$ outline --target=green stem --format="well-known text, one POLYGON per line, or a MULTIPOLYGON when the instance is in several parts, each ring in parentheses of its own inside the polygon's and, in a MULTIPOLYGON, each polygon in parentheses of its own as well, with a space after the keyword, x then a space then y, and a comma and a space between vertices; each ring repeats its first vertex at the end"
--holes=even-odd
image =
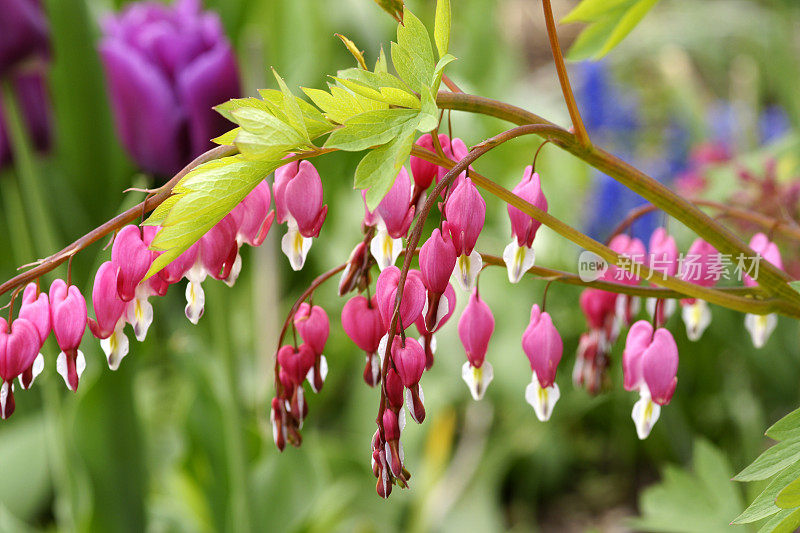
MULTIPOLYGON (((736 257, 742 254, 747 257, 755 256, 754 252, 732 232, 707 215, 690 202, 675 193, 654 179, 609 153, 594 146, 582 146, 574 136, 565 131, 567 138, 560 139, 556 144, 602 172, 607 174, 669 214, 692 230, 722 253, 736 257)), ((539 124, 554 126, 551 122, 523 109, 487 98, 463 93, 440 92, 436 101, 440 108, 478 113, 502 119, 518 125, 539 124)), ((800 316, 800 294, 787 284, 792 279, 784 272, 767 262, 760 266, 759 282, 770 294, 781 297, 781 311, 794 316, 800 316)), ((553 136, 546 133, 539 133, 544 137, 553 136)))
POLYGON ((238 388, 236 379, 238 364, 230 333, 229 295, 223 293, 223 286, 209 278, 210 283, 205 284, 211 289, 215 309, 210 318, 213 325, 213 334, 217 350, 223 357, 223 375, 218 385, 218 402, 222 411, 223 436, 225 444, 230 493, 229 518, 228 523, 231 531, 246 532, 253 531, 251 520, 250 490, 248 482, 246 455, 242 434, 243 433, 238 395, 238 388))
POLYGON ((2 100, 16 169, 21 188, 25 206, 36 232, 34 244, 36 253, 43 256, 51 250, 55 249, 57 242, 54 232, 54 228, 47 205, 42 194, 40 176, 37 171, 30 136, 22 119, 15 91, 9 80, 2 82, 2 100))

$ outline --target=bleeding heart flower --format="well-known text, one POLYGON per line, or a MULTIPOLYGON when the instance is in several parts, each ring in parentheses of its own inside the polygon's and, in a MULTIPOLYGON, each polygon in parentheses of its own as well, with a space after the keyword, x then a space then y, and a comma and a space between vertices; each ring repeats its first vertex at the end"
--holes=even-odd
POLYGON ((474 288, 477 276, 482 267, 482 259, 480 255, 474 248, 485 221, 486 205, 484 200, 470 179, 466 177, 455 189, 447 200, 445 206, 446 220, 443 225, 444 229, 449 232, 458 256, 457 264, 458 272, 457 280, 462 289, 470 291, 474 288))
POLYGON ((407 234, 409 228, 414 218, 415 207, 410 205, 411 197, 411 183, 407 172, 403 166, 395 179, 394 184, 387 194, 381 201, 376 209, 378 229, 370 244, 371 252, 381 270, 394 263, 402 250, 402 240, 407 234))
POLYGON ((374 386, 380 381, 380 359, 383 355, 376 357, 381 339, 386 333, 381 316, 374 295, 370 301, 360 294, 350 299, 342 309, 341 318, 342 327, 347 335, 358 347, 366 352, 366 362, 364 372, 364 380, 369 386, 374 386))
POLYGON ((32 366, 41 346, 40 336, 35 324, 21 317, 13 321, 10 327, 4 319, 0 318, 0 376, 2 383, 0 390, 0 417, 5 419, 13 413, 15 406, 13 394, 13 380, 19 376, 27 369, 32 366))
MULTIPOLYGON (((526 271, 530 269, 535 263, 535 255, 532 248, 536 233, 541 225, 539 221, 513 206, 508 204, 507 208, 512 230, 512 241, 504 250, 503 257, 507 267, 509 282, 514 283, 519 282, 526 271)), ((546 212, 548 208, 547 201, 541 188, 540 178, 538 174, 533 172, 533 167, 529 166, 525 168, 523 177, 512 192, 534 206, 546 212)))
POLYGON ((532 308, 530 322, 522 337, 522 347, 528 358, 532 369, 532 382, 527 386, 525 395, 526 399, 533 407, 538 418, 542 421, 549 420, 555 404, 561 395, 555 380, 557 368, 563 354, 563 342, 551 319, 549 314, 540 310, 538 305, 534 304, 532 308))
MULTIPOLYGON (((417 270, 412 269, 408 273, 404 287, 400 307, 400 327, 405 329, 415 322, 422 313, 426 300, 426 295, 421 273, 417 270)), ((384 327, 387 331, 391 324, 392 316, 394 312, 396 295, 401 272, 397 267, 391 266, 381 272, 376 283, 376 300, 383 322, 384 327)))
POLYGON ((437 227, 432 233, 430 237, 422 246, 419 253, 419 261, 422 278, 426 288, 431 292, 440 294, 444 293, 449 284, 449 280, 455 267, 458 255, 452 240, 446 231, 443 235, 437 227))
POLYGON ((318 236, 327 213, 327 205, 323 205, 323 187, 319 174, 310 162, 305 161, 289 163, 276 170, 273 188, 276 206, 276 212, 279 223, 288 222, 288 230, 282 241, 282 249, 289 259, 293 270, 302 269, 313 238, 318 236))
MULTIPOLYGON (((747 313, 744 320, 745 327, 750 334, 755 347, 760 348, 764 346, 774 330, 777 326, 777 314, 773 313, 766 315, 758 315, 747 313)), ((767 261, 778 268, 783 270, 783 265, 780 252, 776 244, 770 241, 768 237, 762 233, 756 233, 752 238, 749 244, 750 248, 756 252, 757 256, 767 261)), ((758 285, 757 281, 745 272, 743 276, 744 285, 748 287, 754 287, 758 285)), ((757 274, 757 265, 754 274, 757 274)))
POLYGON ((78 348, 87 325, 87 309, 85 300, 78 288, 73 285, 68 286, 63 280, 57 279, 51 285, 49 294, 51 321, 52 327, 61 351, 57 359, 57 370, 64 379, 67 386, 73 392, 77 390, 80 377, 86 366, 85 356, 78 348))
POLYGON ((131 301, 135 296, 136 287, 145 277, 153 261, 153 254, 144 241, 142 229, 134 225, 127 225, 120 230, 115 238, 112 248, 111 261, 119 271, 117 278, 117 289, 120 299, 125 302, 131 301))
MULTIPOLYGON (((36 328, 39 335, 40 343, 37 351, 40 351, 51 330, 50 307, 48 295, 44 292, 40 292, 36 283, 29 283, 24 290, 19 314, 19 318, 25 319, 31 322, 36 328)), ((32 365, 25 369, 19 377, 20 384, 24 390, 29 389, 36 377, 40 374, 44 367, 44 356, 39 352, 32 365)))
POLYGON ((260 246, 266 237, 273 221, 276 212, 270 210, 271 196, 268 183, 263 180, 230 212, 237 228, 237 241, 240 247, 244 242, 252 246, 260 246))
POLYGON ((93 305, 96 319, 88 319, 89 329, 95 337, 101 340, 101 347, 106 355, 109 366, 112 370, 117 369, 121 360, 128 354, 129 342, 123 331, 125 323, 125 311, 128 305, 120 299, 116 290, 119 267, 108 261, 102 264, 96 273, 92 296, 93 305))
POLYGON ((458 334, 466 352, 467 359, 462 368, 462 377, 467 384, 474 399, 479 401, 483 396, 486 389, 493 378, 493 370, 491 364, 484 361, 491 336, 494 330, 495 322, 489 306, 480 298, 476 291, 470 295, 469 301, 462 314, 458 324, 458 334))

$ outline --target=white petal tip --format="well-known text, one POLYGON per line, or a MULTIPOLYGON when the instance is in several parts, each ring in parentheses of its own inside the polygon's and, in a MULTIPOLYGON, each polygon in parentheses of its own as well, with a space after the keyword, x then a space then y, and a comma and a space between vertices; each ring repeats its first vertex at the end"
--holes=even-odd
POLYGON ((456 280, 461 289, 465 291, 470 292, 474 289, 476 284, 478 275, 482 268, 482 259, 479 253, 475 249, 469 256, 465 255, 459 256, 455 271, 456 280))
POLYGON ((515 239, 504 248, 503 258, 507 268, 508 278, 511 284, 515 284, 519 282, 527 271, 535 265, 535 254, 532 248, 524 247, 520 247, 515 239))
POLYGON ((488 386, 493 379, 493 369, 491 363, 484 362, 482 366, 477 368, 472 366, 467 360, 462 367, 462 378, 467 385, 474 400, 478 401, 482 399, 488 386))
POLYGON ((381 271, 395 264, 403 248, 401 239, 392 239, 381 223, 381 226, 373 238, 370 243, 370 251, 375 259, 378 266, 381 271))
POLYGON ((634 405, 632 412, 632 418, 635 424, 637 433, 639 439, 643 440, 647 438, 660 415, 661 406, 653 402, 648 395, 643 395, 634 405))
POLYGON ((296 227, 290 226, 286 233, 281 240, 281 249, 289 260, 291 268, 295 271, 299 271, 303 268, 306 258, 312 244, 312 239, 302 236, 296 227))
POLYGON ((526 401, 532 406, 538 419, 543 422, 548 421, 552 415, 555 405, 560 397, 560 389, 555 382, 550 387, 542 388, 534 371, 531 383, 526 387, 525 396, 526 401))

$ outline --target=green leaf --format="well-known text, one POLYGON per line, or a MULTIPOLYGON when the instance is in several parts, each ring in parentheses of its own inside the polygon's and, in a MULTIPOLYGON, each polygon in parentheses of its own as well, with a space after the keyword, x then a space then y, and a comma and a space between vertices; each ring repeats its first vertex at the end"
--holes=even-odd
POLYGON ((780 441, 796 436, 800 433, 800 407, 779 420, 768 429, 765 434, 773 440, 780 441))
POLYGON ((283 103, 283 110, 288 118, 288 122, 305 140, 310 141, 309 136, 305 124, 304 117, 297 102, 295 97, 283 79, 273 67, 272 72, 278 83, 281 91, 284 96, 283 103))
POLYGON ((419 114, 416 110, 398 109, 387 109, 365 112, 347 120, 342 127, 332 132, 325 144, 324 148, 334 148, 347 151, 358 151, 384 144, 395 138, 403 132, 408 130, 410 124, 413 129, 418 121, 419 114))
POLYGON ((386 144, 367 153, 358 165, 355 175, 355 187, 361 189, 368 189, 366 200, 369 208, 374 210, 392 186, 398 173, 410 154, 414 138, 414 128, 410 128, 401 133, 397 138, 386 144))
POLYGON ((779 443, 771 447, 761 454, 755 461, 734 477, 735 481, 752 481, 766 479, 774 475, 788 466, 800 461, 800 436, 787 440, 779 443))
POLYGON ((759 529, 759 533, 793 533, 800 524, 800 509, 786 509, 777 513, 759 529))
POLYGON ((800 477, 790 483, 779 492, 775 502, 777 506, 783 509, 792 509, 800 506, 800 477))
POLYGON ((379 102, 382 102, 382 97, 379 89, 373 88, 355 81, 342 78, 334 77, 333 79, 340 84, 357 95, 379 102))
POLYGON ((567 55, 569 60, 598 59, 605 55, 625 38, 659 0, 612 0, 601 6, 596 2, 587 5, 586 9, 580 11, 577 16, 572 13, 565 18, 566 23, 576 20, 585 20, 591 22, 589 26, 583 30, 570 49, 567 55))
POLYGON ((402 0, 374 0, 382 9, 388 13, 393 17, 398 20, 402 17, 404 9, 404 4, 402 0))
POLYGON ((425 133, 430 131, 437 127, 439 121, 438 116, 438 108, 432 92, 430 88, 424 88, 421 93, 422 97, 421 101, 422 105, 419 115, 419 122, 416 127, 418 131, 425 133))
POLYGON ((363 54, 363 51, 359 50, 353 41, 348 38, 342 34, 336 33, 335 35, 340 38, 340 39, 347 49, 356 60, 362 69, 367 69, 367 68, 363 54))
MULTIPOLYGON (((322 112, 313 105, 299 97, 295 96, 295 100, 303 114, 306 129, 310 138, 313 139, 332 130, 333 126, 326 118, 322 112)), ((274 89, 260 89, 259 93, 266 103, 270 106, 274 113, 284 107, 284 96, 282 92, 274 89)))
POLYGON ((451 9, 449 0, 437 0, 434 29, 434 37, 440 59, 448 53, 451 25, 451 9))
POLYGON ((407 92, 411 89, 401 79, 387 72, 373 72, 361 69, 353 68, 337 71, 337 77, 354 81, 378 91, 384 87, 393 87, 407 92))
POLYGON ((247 108, 254 108, 259 109, 265 112, 270 112, 268 105, 263 101, 249 96, 248 98, 232 99, 213 107, 214 110, 230 121, 235 123, 236 121, 232 113, 238 109, 247 108))
POLYGON ((796 280, 794 281, 790 281, 789 284, 794 290, 800 292, 800 280, 796 280))
POLYGON ((241 130, 239 127, 237 127, 211 140, 216 144, 221 145, 233 145, 235 141, 236 137, 241 130))
POLYGON ((781 510, 775 505, 775 500, 779 492, 800 474, 800 463, 794 463, 773 479, 768 485, 745 510, 731 524, 737 524, 750 523, 771 516, 781 510))
POLYGON ((412 90, 419 91, 421 87, 429 86, 434 68, 434 58, 429 35, 424 25, 410 10, 406 9, 404 13, 403 24, 398 24, 397 35, 397 43, 392 43, 391 50, 392 62, 400 77, 410 86, 412 90))
POLYGON ((613 11, 621 7, 626 9, 639 0, 583 0, 568 14, 560 20, 561 25, 576 22, 596 22, 601 19, 607 17, 613 11))
POLYGON ((384 51, 383 46, 381 46, 378 58, 375 65, 374 72, 377 73, 388 73, 388 69, 387 60, 384 51))
POLYGON ((627 524, 634 529, 641 531, 699 532, 705 533, 730 531, 730 518, 738 512, 743 503, 740 491, 735 484, 730 482, 731 470, 724 453, 705 441, 697 440, 694 448, 692 473, 677 467, 668 467, 664 470, 661 482, 643 490, 639 499, 640 517, 627 524))
POLYGON ((168 211, 165 216, 157 211, 154 215, 162 218, 161 227, 152 244, 152 249, 164 252, 155 259, 148 273, 148 277, 156 273, 190 247, 237 205, 266 176, 284 163, 282 160, 264 161, 252 161, 238 155, 208 162, 196 168, 184 177, 173 190, 173 194, 168 201, 168 211))
POLYGON ((403 90, 392 87, 381 87, 380 92, 382 97, 382 101, 391 105, 413 109, 420 109, 421 103, 417 97, 410 93, 403 90))
POLYGON ((432 87, 434 92, 438 91, 439 84, 440 84, 444 69, 450 63, 457 59, 450 54, 446 54, 438 61, 434 69, 432 87))

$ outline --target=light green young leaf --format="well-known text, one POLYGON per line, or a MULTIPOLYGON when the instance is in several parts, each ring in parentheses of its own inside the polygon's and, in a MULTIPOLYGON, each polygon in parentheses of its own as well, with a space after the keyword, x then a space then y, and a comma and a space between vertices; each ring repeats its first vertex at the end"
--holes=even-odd
POLYGON ((800 509, 785 509, 773 515, 759 530, 758 533, 791 533, 795 531, 798 526, 800 526, 800 509))
POLYGON ((625 10, 619 10, 618 14, 618 18, 612 17, 607 17, 600 21, 591 24, 584 29, 578 36, 570 47, 566 55, 566 59, 570 61, 581 61, 589 59, 596 59, 600 50, 602 49, 610 34, 616 26, 624 14, 625 10))
POLYGON ((374 210, 392 186, 397 175, 404 163, 409 157, 414 139, 414 127, 402 132, 400 136, 388 143, 367 153, 358 165, 355 175, 355 187, 359 189, 368 189, 366 198, 369 209, 374 210))
POLYGON ((800 280, 796 280, 794 281, 790 281, 789 284, 794 290, 800 292, 800 280))
POLYGON ((318 107, 324 112, 327 119, 340 124, 344 122, 349 118, 361 112, 361 107, 348 91, 342 91, 346 96, 343 98, 338 98, 331 93, 315 88, 301 88, 305 93, 314 103, 318 107))
POLYGON ((272 72, 278 83, 281 91, 284 97, 283 102, 283 110, 288 118, 288 122, 305 140, 310 141, 303 114, 297 102, 295 97, 283 79, 273 67, 272 72))
POLYGON ((180 195, 174 194, 165 199, 149 216, 143 225, 149 225, 154 226, 161 225, 166 218, 169 212, 179 199, 180 195))
POLYGON ((387 60, 384 51, 383 46, 381 46, 374 70, 375 73, 388 73, 388 69, 387 60))
POLYGON ((779 420, 769 428, 767 430, 765 434, 770 438, 777 441, 781 441, 793 437, 800 435, 800 408, 788 414, 779 420))
MULTIPOLYGON (((295 96, 295 100, 303 114, 305 124, 309 137, 313 139, 332 130, 333 126, 325 117, 323 113, 313 105, 299 97, 295 96)), ((284 96, 281 91, 273 89, 260 89, 259 93, 266 103, 271 106, 274 114, 278 110, 282 110, 284 106, 284 96)))
MULTIPOLYGON (((609 6, 604 6, 602 14, 597 13, 592 16, 592 22, 579 36, 575 41, 567 54, 567 58, 573 61, 585 59, 598 59, 605 55, 625 38, 659 0, 639 0, 620 2, 614 0, 609 6)), ((579 20, 570 18, 570 20, 579 20)))
POLYGON ((432 92, 430 88, 424 88, 421 93, 422 98, 421 101, 422 106, 419 115, 419 122, 416 127, 418 131, 426 133, 437 127, 439 121, 438 116, 438 108, 432 92))
POLYGON ((334 148, 347 151, 358 151, 384 144, 395 138, 402 132, 414 127, 419 120, 417 111, 405 109, 387 109, 367 112, 355 116, 347 120, 342 127, 332 132, 324 145, 325 148, 334 148))
POLYGON ((234 142, 234 144, 238 149, 244 158, 252 160, 262 160, 279 159, 291 151, 301 148, 311 148, 304 144, 299 140, 293 143, 278 142, 275 137, 262 136, 251 133, 245 130, 240 130, 234 142))
POLYGON ((337 77, 357 82, 363 85, 379 91, 382 87, 391 87, 410 92, 410 88, 399 78, 386 72, 373 72, 361 69, 349 68, 337 72, 337 77))
POLYGON ((450 0, 437 0, 434 30, 434 37, 440 59, 448 53, 451 25, 451 15, 450 0))
POLYGON ((215 144, 222 145, 233 145, 235 141, 236 137, 241 130, 241 128, 237 127, 215 138, 211 139, 215 144))
POLYGON ((251 161, 237 155, 208 162, 196 168, 181 180, 162 211, 157 210, 147 223, 153 223, 153 218, 162 218, 161 229, 156 236, 152 244, 152 249, 164 252, 155 259, 148 273, 148 277, 153 275, 176 258, 198 240, 238 204, 259 182, 283 163, 282 161, 251 161))
POLYGON ((269 108, 265 102, 256 98, 248 97, 249 98, 231 99, 212 108, 231 122, 236 122, 232 114, 233 111, 243 108, 252 108, 259 109, 265 112, 270 112, 269 108))
POLYGON ((608 39, 604 46, 599 53, 600 57, 604 56, 620 43, 638 24, 659 0, 639 0, 636 4, 629 9, 614 29, 608 39))
POLYGON ((775 502, 777 506, 783 509, 792 509, 800 506, 800 477, 790 483, 779 492, 775 502))
POLYGON ((357 95, 380 102, 382 102, 381 98, 381 94, 379 90, 362 84, 355 81, 342 78, 334 77, 334 80, 357 95))
POLYGON ((576 22, 596 22, 603 18, 607 17, 614 10, 620 8, 628 8, 639 0, 583 0, 568 14, 560 20, 561 25, 576 22))
POLYGON ((397 35, 397 43, 392 43, 391 52, 393 65, 402 79, 410 86, 412 90, 419 91, 421 87, 427 86, 432 77, 434 66, 434 57, 429 35, 424 25, 410 10, 405 9, 403 19, 403 24, 398 24, 397 35))
POLYGON ((381 87, 380 92, 382 97, 382 101, 390 105, 412 109, 420 109, 421 103, 419 99, 414 95, 403 90, 392 87, 381 87))
POLYGON ((774 478, 768 485, 745 510, 731 524, 738 524, 749 523, 757 521, 772 515, 781 510, 775 505, 775 500, 779 492, 793 480, 800 475, 800 463, 794 463, 774 478))
POLYGON ((449 54, 446 54, 438 61, 434 69, 433 79, 431 85, 433 94, 437 93, 439 88, 445 67, 457 58, 449 54))
POLYGON ((752 481, 766 479, 776 474, 790 465, 800 461, 800 436, 787 440, 783 441, 771 447, 761 454, 755 461, 734 477, 735 481, 752 481))
POLYGON ((367 69, 367 68, 363 54, 363 51, 359 50, 353 41, 348 38, 342 34, 336 33, 335 35, 340 38, 340 39, 347 49, 356 60, 362 69, 367 69))

